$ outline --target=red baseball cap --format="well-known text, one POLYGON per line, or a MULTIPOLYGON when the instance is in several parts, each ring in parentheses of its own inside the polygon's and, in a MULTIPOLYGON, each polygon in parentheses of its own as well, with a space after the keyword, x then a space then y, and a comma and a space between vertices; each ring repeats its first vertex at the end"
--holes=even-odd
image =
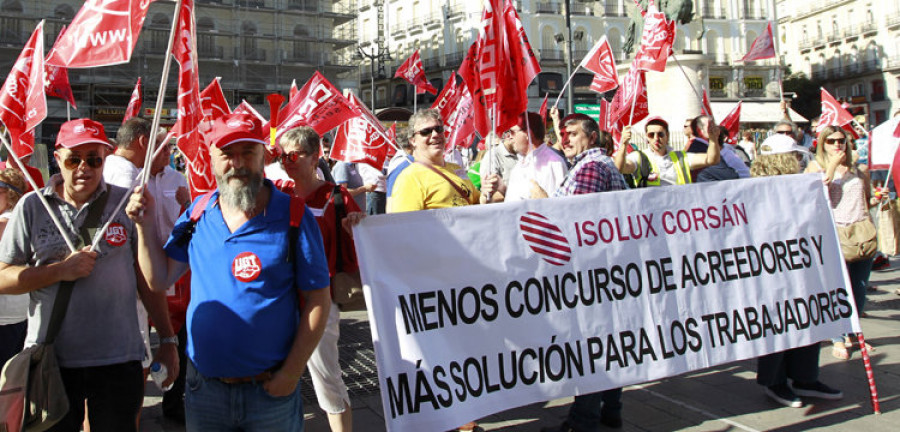
POLYGON ((261 121, 255 115, 244 113, 231 113, 220 117, 213 122, 211 130, 206 133, 206 137, 210 144, 219 148, 224 148, 232 144, 239 142, 252 142, 266 145, 267 141, 265 139, 266 135, 263 130, 261 121))
POLYGON ((65 148, 70 149, 81 145, 93 143, 103 144, 109 147, 110 150, 115 150, 114 146, 109 142, 102 124, 93 120, 84 118, 82 119, 71 120, 62 124, 58 133, 56 143, 56 148, 65 148))

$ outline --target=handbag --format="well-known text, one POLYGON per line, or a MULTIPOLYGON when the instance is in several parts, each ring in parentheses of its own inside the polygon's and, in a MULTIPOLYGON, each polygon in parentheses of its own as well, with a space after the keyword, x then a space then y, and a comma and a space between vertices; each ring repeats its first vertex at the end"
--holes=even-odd
POLYGON ((331 281, 333 298, 335 302, 339 307, 341 311, 361 311, 366 310, 366 305, 359 271, 351 272, 343 272, 342 233, 343 229, 341 225, 341 221, 345 216, 345 207, 342 199, 338 199, 341 195, 340 186, 336 185, 332 193, 332 202, 335 208, 336 252, 336 271, 334 276, 331 281))
MULTIPOLYGON (((69 411, 69 401, 65 390, 53 344, 63 322, 75 282, 71 281, 61 281, 59 286, 51 313, 44 342, 28 347, 8 360, 0 373, 0 432, 43 432, 62 420, 69 411)), ((106 192, 91 204, 89 211, 81 228, 77 246, 91 244, 93 235, 100 227, 102 212, 109 196, 109 187, 106 192)))
POLYGON ((861 261, 874 257, 878 246, 876 229, 870 218, 865 219, 846 226, 838 226, 837 231, 842 253, 846 262, 851 262, 861 261))
POLYGON ((878 230, 877 234, 878 240, 878 250, 887 255, 892 256, 897 255, 900 250, 900 221, 900 217, 896 203, 893 201, 887 201, 879 207, 878 218, 878 230))

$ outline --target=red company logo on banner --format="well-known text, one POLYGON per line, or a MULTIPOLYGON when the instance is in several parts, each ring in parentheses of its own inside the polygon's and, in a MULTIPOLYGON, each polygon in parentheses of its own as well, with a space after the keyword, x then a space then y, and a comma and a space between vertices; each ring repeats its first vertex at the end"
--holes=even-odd
POLYGON ((556 266, 561 266, 570 261, 572 256, 572 252, 570 247, 568 241, 559 227, 552 223, 549 219, 542 215, 534 212, 529 212, 519 218, 519 225, 522 236, 528 245, 533 251, 541 256, 544 261, 556 266))

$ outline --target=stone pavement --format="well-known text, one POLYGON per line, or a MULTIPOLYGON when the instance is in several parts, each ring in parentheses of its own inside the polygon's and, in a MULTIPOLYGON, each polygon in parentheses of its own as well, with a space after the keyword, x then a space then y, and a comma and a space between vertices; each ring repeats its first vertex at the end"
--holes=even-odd
MULTIPOLYGON (((900 289, 900 259, 893 259, 891 269, 872 273, 871 282, 879 291, 869 293, 867 308, 868 317, 861 320, 867 341, 877 349, 871 355, 882 414, 873 416, 864 365, 858 352, 854 352, 850 361, 832 358, 830 344, 822 343, 820 374, 822 381, 843 391, 846 397, 839 401, 811 401, 801 409, 784 407, 769 400, 755 381, 755 361, 743 361, 664 380, 627 387, 624 393, 624 431, 802 431, 813 430, 878 432, 900 430, 900 296, 893 291, 900 289)), ((351 395, 355 430, 359 432, 385 432, 384 417, 377 385, 377 378, 368 322, 364 313, 349 313, 342 316, 341 359, 351 395)), ((573 398, 565 398, 511 409, 480 419, 479 423, 485 430, 536 432, 542 427, 558 424, 565 418, 573 398)), ((147 383, 148 395, 145 399, 141 430, 155 432, 172 432, 185 430, 162 417, 160 391, 151 383, 147 383)), ((305 378, 303 391, 307 432, 328 432, 328 426, 324 414, 317 408, 310 382, 305 378)), ((461 424, 470 419, 461 419, 461 424)))

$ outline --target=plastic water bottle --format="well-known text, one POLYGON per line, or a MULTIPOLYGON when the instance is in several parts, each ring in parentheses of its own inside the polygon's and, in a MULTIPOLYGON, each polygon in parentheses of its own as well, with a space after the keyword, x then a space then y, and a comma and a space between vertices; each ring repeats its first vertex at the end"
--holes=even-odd
POLYGON ((170 390, 174 384, 170 384, 164 387, 163 382, 168 378, 168 372, 166 366, 158 362, 153 362, 150 367, 150 374, 152 379, 159 388, 164 392, 170 390))

